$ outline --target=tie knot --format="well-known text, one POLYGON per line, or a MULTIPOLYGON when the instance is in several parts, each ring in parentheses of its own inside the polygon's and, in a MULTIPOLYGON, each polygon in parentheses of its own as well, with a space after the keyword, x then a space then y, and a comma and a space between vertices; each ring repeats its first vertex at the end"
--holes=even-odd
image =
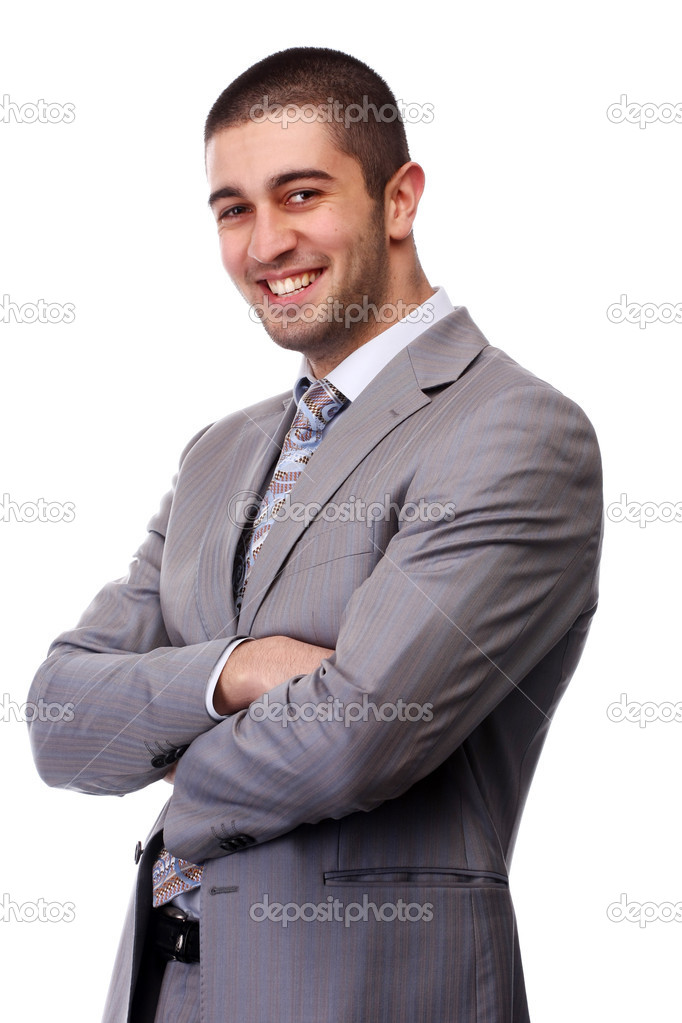
POLYGON ((299 450, 306 461, 320 440, 325 426, 348 400, 328 379, 314 380, 300 399, 296 413, 282 450, 284 454, 294 449, 299 450))
POLYGON ((310 386, 302 396, 301 401, 319 423, 320 427, 325 425, 347 401, 345 395, 328 380, 324 378, 312 382, 310 386))

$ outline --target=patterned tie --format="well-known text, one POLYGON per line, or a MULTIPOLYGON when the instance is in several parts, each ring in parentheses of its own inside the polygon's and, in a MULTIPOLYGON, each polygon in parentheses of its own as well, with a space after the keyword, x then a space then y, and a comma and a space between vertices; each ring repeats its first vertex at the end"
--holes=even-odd
POLYGON ((295 417, 285 439, 277 465, 256 517, 250 527, 244 530, 239 542, 234 566, 233 583, 237 612, 240 612, 248 577, 273 523, 285 505, 289 495, 321 439, 324 427, 346 402, 345 396, 328 380, 324 379, 312 383, 300 399, 295 417))
MULTIPOLYGON (((249 573, 277 516, 320 441, 325 426, 348 400, 328 379, 313 382, 300 399, 294 419, 284 442, 278 462, 255 519, 243 532, 238 545, 233 574, 233 583, 238 614, 240 610, 249 573)), ((197 887, 201 884, 202 866, 174 857, 164 847, 152 868, 153 906, 159 907, 183 892, 197 887)))

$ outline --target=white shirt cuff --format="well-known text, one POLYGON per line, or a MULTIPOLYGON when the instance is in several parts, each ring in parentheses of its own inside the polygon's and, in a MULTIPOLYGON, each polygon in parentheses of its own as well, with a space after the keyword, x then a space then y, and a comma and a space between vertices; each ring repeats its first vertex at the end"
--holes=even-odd
POLYGON ((222 715, 218 714, 214 707, 213 701, 215 690, 217 686, 221 672, 230 655, 240 643, 251 639, 254 637, 242 637, 232 641, 225 650, 214 667, 209 678, 206 690, 206 710, 210 717, 217 721, 223 720, 230 715, 222 715))

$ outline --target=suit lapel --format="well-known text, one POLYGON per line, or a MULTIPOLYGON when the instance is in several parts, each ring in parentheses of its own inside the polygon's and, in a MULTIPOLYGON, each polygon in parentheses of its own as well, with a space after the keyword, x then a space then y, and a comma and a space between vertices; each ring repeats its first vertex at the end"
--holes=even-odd
POLYGON ((203 582, 197 593, 197 604, 203 627, 209 639, 236 634, 237 617, 232 586, 232 574, 237 545, 248 517, 248 509, 267 486, 271 469, 279 454, 295 408, 293 399, 273 398, 268 407, 254 414, 243 412, 244 420, 236 437, 225 449, 226 455, 216 463, 214 471, 222 474, 223 480, 199 548, 197 576, 203 582))

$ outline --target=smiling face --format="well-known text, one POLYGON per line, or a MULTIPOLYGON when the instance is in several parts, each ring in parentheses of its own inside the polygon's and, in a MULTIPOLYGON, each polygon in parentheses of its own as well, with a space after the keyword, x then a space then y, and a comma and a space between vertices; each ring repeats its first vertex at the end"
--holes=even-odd
POLYGON ((217 223, 223 265, 246 300, 256 308, 269 335, 279 346, 303 352, 313 364, 326 372, 384 327, 375 317, 361 314, 372 302, 378 309, 387 302, 390 277, 390 247, 383 206, 368 195, 360 163, 335 147, 322 123, 299 120, 283 127, 280 120, 257 123, 251 121, 218 131, 209 141, 206 153, 211 207, 217 223))

